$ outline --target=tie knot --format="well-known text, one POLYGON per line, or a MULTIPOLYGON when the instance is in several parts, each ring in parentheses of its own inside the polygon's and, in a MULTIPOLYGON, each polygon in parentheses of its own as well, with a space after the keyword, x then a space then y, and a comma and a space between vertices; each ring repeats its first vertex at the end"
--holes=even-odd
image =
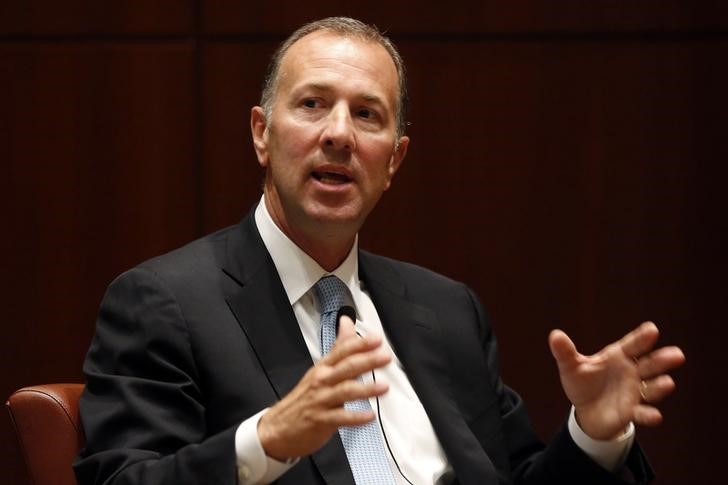
POLYGON ((320 312, 323 314, 330 312, 337 312, 344 305, 346 294, 348 290, 345 284, 335 276, 331 275, 322 278, 314 285, 321 308, 320 312))

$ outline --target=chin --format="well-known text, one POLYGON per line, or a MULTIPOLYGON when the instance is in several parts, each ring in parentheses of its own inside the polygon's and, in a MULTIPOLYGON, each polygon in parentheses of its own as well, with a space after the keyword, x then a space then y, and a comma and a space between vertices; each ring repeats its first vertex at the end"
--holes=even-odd
POLYGON ((324 227, 331 226, 341 226, 346 227, 355 226, 357 229, 365 221, 361 211, 348 208, 336 208, 334 209, 326 207, 328 208, 319 208, 316 210, 309 212, 309 216, 318 224, 324 227))

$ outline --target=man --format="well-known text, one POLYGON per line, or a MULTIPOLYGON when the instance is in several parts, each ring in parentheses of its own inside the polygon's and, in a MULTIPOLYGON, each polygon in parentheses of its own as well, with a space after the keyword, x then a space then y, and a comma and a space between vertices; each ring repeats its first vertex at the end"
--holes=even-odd
POLYGON ((496 344, 480 304, 467 287, 426 270, 358 250, 356 234, 404 160, 409 140, 405 133, 406 82, 401 58, 390 42, 373 29, 352 19, 330 18, 304 26, 291 36, 274 56, 260 105, 251 110, 251 128, 256 155, 266 171, 262 202, 240 223, 128 271, 111 284, 102 304, 95 337, 83 368, 89 381, 80 405, 88 443, 75 466, 80 483, 147 484, 240 484, 273 482, 293 484, 503 484, 507 483, 618 484, 625 473, 641 484, 652 477, 634 437, 633 423, 653 426, 662 419, 654 404, 672 391, 675 383, 664 372, 682 363, 682 352, 673 346, 652 351, 658 334, 654 324, 646 323, 592 357, 580 355, 564 332, 553 331, 549 339, 566 394, 574 405, 567 425, 547 447, 533 433, 520 398, 499 380, 496 344), (340 318, 325 308, 335 292, 335 309, 349 304, 354 310, 340 318))

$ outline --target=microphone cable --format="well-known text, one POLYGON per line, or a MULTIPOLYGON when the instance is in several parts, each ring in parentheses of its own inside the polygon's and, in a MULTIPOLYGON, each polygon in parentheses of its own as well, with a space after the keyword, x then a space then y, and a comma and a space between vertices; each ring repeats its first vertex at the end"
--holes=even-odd
MULTIPOLYGON (((391 447, 384 428, 381 413, 381 407, 379 399, 379 396, 375 396, 377 407, 377 417, 380 429, 386 446, 390 456, 395 465, 400 476, 410 485, 414 485, 403 472, 395 456, 391 447)), ((344 304, 339 310, 336 317, 336 325, 337 323, 336 333, 338 336, 338 331, 339 321, 342 315, 346 315, 348 317, 356 324, 356 313, 353 307, 344 304)), ((372 379, 375 384, 376 382, 376 376, 373 369, 371 371, 372 379)), ((361 339, 362 335, 357 331, 355 325, 355 332, 361 339)))

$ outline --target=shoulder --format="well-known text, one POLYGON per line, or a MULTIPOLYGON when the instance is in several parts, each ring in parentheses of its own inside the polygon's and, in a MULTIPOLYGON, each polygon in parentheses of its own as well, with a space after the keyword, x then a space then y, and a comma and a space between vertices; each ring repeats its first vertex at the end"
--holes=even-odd
POLYGON ((145 269, 156 273, 170 276, 187 274, 215 267, 221 267, 224 263, 225 251, 228 239, 239 226, 235 225, 228 227, 207 235, 161 255, 149 259, 139 264, 135 268, 145 269))
POLYGON ((360 251, 359 257, 360 267, 360 276, 363 282, 368 289, 380 295, 384 292, 401 296, 412 302, 437 312, 451 312, 456 308, 470 316, 474 316, 479 320, 487 320, 484 308, 474 291, 464 283, 418 265, 378 255, 365 251, 360 251))
POLYGON ((406 284, 408 288, 413 289, 420 288, 424 289, 429 288, 436 290, 469 290, 465 284, 419 265, 387 257, 360 250, 360 263, 362 271, 372 280, 381 280, 400 281, 406 284))
POLYGON ((239 229, 239 225, 234 225, 220 230, 188 243, 164 254, 153 257, 124 272, 115 278, 110 287, 150 289, 184 295, 218 286, 226 258, 228 241, 239 229))

